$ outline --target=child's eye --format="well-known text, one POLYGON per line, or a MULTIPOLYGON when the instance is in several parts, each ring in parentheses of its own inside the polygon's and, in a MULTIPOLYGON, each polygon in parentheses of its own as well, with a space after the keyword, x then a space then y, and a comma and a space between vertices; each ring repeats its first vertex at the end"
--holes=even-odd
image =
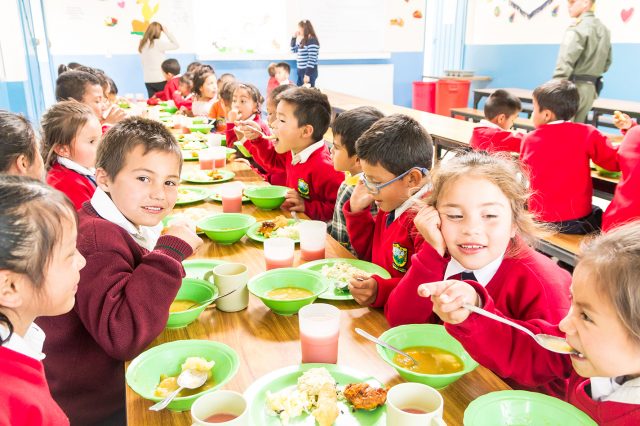
POLYGON ((592 322, 590 323, 594 322, 592 320, 586 313, 582 312, 579 315, 579 316, 583 321, 592 322))
POLYGON ((446 214, 446 217, 451 220, 460 220, 464 217, 462 215, 448 214, 446 214))
POLYGON ((498 217, 498 215, 492 214, 485 214, 484 217, 488 219, 493 219, 498 217))
POLYGON ((142 182, 150 182, 150 179, 148 177, 144 176, 141 176, 136 179, 142 182))
POLYGON ((166 180, 165 185, 170 186, 177 186, 177 182, 173 181, 167 181, 166 180))

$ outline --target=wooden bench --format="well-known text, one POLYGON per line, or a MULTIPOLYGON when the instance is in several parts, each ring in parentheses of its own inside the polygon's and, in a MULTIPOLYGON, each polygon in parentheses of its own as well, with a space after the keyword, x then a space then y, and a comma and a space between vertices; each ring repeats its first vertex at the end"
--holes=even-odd
POLYGON ((578 235, 557 233, 543 238, 539 242, 538 250, 547 255, 557 258, 563 262, 572 266, 575 266, 577 261, 577 256, 580 251, 581 242, 587 237, 584 235, 578 235))
MULTIPOLYGON (((465 118, 466 120, 470 120, 474 122, 478 122, 484 118, 484 113, 482 110, 471 108, 451 108, 451 117, 461 116, 465 118)), ((519 129, 523 129, 529 131, 534 130, 534 125, 530 118, 526 118, 518 117, 515 121, 513 127, 519 129)))

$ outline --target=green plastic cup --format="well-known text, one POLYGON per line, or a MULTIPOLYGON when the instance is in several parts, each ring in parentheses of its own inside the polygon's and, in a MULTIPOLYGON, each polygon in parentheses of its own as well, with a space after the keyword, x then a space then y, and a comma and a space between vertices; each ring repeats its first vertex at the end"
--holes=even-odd
MULTIPOLYGON (((207 281, 191 278, 183 278, 182 285, 176 296, 176 300, 189 300, 200 303, 211 300, 218 295, 217 288, 212 286, 207 281)), ((169 313, 169 316, 166 327, 171 329, 184 327, 195 321, 208 305, 212 303, 211 301, 208 303, 202 304, 190 309, 184 311, 169 313)))
POLYGON ((239 213, 223 213, 207 217, 202 219, 195 224, 199 228, 213 241, 217 243, 227 245, 232 244, 240 240, 246 233, 250 226, 254 224, 257 220, 252 216, 239 213))
POLYGON ((280 207, 285 200, 285 196, 289 189, 288 187, 271 185, 273 186, 259 186, 246 188, 244 193, 251 201, 257 207, 263 210, 272 210, 280 207))

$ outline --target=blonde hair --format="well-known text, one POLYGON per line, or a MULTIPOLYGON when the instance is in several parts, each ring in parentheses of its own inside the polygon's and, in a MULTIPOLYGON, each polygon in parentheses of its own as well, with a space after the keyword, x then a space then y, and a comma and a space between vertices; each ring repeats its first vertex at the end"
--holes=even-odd
MULTIPOLYGON (((437 209, 439 201, 446 190, 461 177, 471 177, 484 179, 497 186, 509 201, 512 213, 512 220, 516 227, 516 236, 521 237, 528 245, 534 245, 538 239, 548 233, 550 229, 544 224, 535 221, 533 214, 526 210, 527 201, 530 197, 528 176, 521 166, 519 162, 511 158, 508 154, 502 153, 489 154, 482 151, 471 151, 459 155, 445 162, 440 162, 432 172, 432 190, 426 199, 426 203, 437 209)), ((506 255, 513 257, 518 255, 518 244, 511 244, 506 255)))
POLYGON ((160 38, 163 28, 161 24, 157 22, 151 22, 147 28, 139 44, 138 52, 141 53, 144 46, 148 43, 150 48, 154 45, 154 41, 160 38))
POLYGON ((610 231, 584 243, 579 258, 578 267, 587 267, 598 292, 607 296, 616 310, 618 317, 634 340, 640 343, 640 221, 636 221, 615 228, 610 231))
POLYGON ((94 115, 93 111, 86 105, 74 100, 63 101, 53 105, 43 116, 41 122, 42 126, 43 154, 47 170, 54 165, 57 159, 55 148, 59 146, 70 146, 78 133, 94 115))

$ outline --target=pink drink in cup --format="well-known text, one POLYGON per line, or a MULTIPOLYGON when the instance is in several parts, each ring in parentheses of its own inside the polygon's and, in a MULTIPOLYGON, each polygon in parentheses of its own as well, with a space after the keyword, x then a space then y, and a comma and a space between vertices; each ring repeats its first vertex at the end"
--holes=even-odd
POLYGON ((264 250, 266 270, 285 267, 292 267, 294 258, 295 242, 289 238, 270 238, 264 241, 264 250))
POLYGON ((327 234, 327 223, 320 221, 304 221, 299 224, 298 227, 300 235, 300 243, 301 255, 303 259, 309 261, 321 259, 325 258, 325 249, 327 234))
POLYGON ((223 185, 220 189, 220 196, 222 201, 223 213, 242 213, 242 186, 237 182, 233 182, 223 185))
POLYGON ((299 312, 299 320, 300 336, 302 356, 302 363, 337 363, 339 334, 340 328, 340 310, 334 306, 327 304, 315 303, 302 307, 299 312))
POLYGON ((199 151, 198 155, 199 157, 199 165, 201 170, 210 170, 214 169, 214 161, 213 152, 209 149, 204 149, 199 151))
POLYGON ((209 149, 213 152, 214 166, 216 169, 225 167, 226 163, 226 148, 221 146, 216 146, 209 149))
POLYGON ((301 256, 304 260, 311 261, 315 260, 324 259, 325 257, 325 249, 323 246, 322 248, 316 249, 315 250, 309 249, 305 249, 301 248, 301 256))

